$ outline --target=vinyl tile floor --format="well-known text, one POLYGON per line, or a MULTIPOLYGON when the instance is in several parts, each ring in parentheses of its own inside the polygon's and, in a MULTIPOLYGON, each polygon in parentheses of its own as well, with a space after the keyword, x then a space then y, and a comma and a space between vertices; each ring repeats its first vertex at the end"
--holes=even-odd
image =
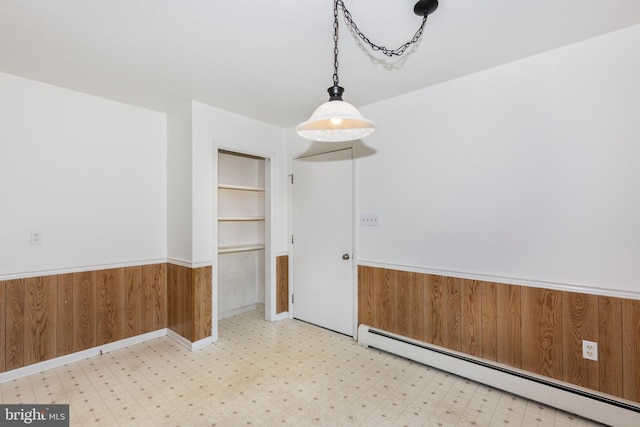
POLYGON ((47 404, 70 403, 70 426, 413 426, 597 426, 601 424, 374 349, 361 347, 351 338, 295 320, 284 320, 273 323, 265 321, 262 309, 220 320, 219 325, 219 342, 193 352, 185 349, 166 336, 0 384, 1 403, 47 404))

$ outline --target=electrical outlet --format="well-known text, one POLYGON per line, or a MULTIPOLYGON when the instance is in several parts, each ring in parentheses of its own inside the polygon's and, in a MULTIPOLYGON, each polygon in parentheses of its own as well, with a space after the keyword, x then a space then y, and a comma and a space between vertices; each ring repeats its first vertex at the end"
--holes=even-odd
POLYGON ((582 348, 583 358, 596 361, 598 360, 598 343, 584 340, 582 342, 582 348))
POLYGON ((30 241, 31 245, 42 245, 43 241, 42 235, 42 231, 31 231, 30 236, 30 241))
POLYGON ((360 225, 363 226, 378 226, 378 215, 376 214, 361 214, 360 219, 360 225))

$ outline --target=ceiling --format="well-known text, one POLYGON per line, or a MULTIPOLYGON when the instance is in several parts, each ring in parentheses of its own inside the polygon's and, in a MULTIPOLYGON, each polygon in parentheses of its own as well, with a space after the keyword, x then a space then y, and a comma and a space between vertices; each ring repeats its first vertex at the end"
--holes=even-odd
MULTIPOLYGON (((166 113, 187 100, 194 100, 285 128, 293 126, 307 118, 315 107, 329 98, 325 90, 332 85, 333 63, 333 0, 256 0, 238 1, 190 0, 0 0, 0 72, 11 74, 166 113)), ((341 18, 340 23, 340 84, 345 88, 344 99, 358 107, 602 34, 640 23, 640 1, 636 0, 481 0, 440 0, 439 9, 429 17, 423 37, 416 50, 410 49, 402 58, 391 59, 363 50, 341 18)), ((422 19, 412 13, 416 0, 343 0, 358 26, 375 43, 394 49, 412 38, 422 19)))

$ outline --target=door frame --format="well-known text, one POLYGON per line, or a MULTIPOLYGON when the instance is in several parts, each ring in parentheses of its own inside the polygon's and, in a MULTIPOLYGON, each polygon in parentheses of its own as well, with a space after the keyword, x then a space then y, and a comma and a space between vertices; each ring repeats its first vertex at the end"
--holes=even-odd
POLYGON ((213 213, 212 217, 213 227, 212 243, 213 247, 212 267, 213 271, 212 278, 212 334, 215 343, 219 338, 218 324, 218 294, 219 290, 218 279, 218 151, 222 150, 264 158, 266 162, 265 167, 265 302, 265 321, 276 321, 276 255, 273 249, 273 239, 275 234, 274 207, 273 199, 274 183, 278 182, 277 176, 278 168, 274 162, 277 158, 276 153, 270 150, 265 150, 224 139, 213 138, 212 142, 213 148, 213 156, 212 160, 214 173, 212 177, 212 201, 213 213))
POLYGON ((288 315, 290 319, 294 318, 295 306, 291 303, 294 290, 293 264, 295 261, 295 255, 294 244, 292 244, 293 228, 293 189, 291 183, 291 177, 293 174, 293 161, 298 159, 350 149, 352 156, 351 162, 352 170, 352 237, 352 285, 353 317, 352 321, 353 329, 353 339, 357 341, 358 313, 358 258, 359 249, 357 244, 359 233, 357 217, 359 217, 358 198, 358 184, 357 161, 358 155, 357 144, 352 143, 339 147, 334 147, 318 150, 310 150, 299 155, 290 158, 289 165, 289 184, 288 193, 289 207, 288 211, 289 215, 288 223, 289 227, 288 240, 290 258, 289 267, 289 304, 290 309, 288 315))

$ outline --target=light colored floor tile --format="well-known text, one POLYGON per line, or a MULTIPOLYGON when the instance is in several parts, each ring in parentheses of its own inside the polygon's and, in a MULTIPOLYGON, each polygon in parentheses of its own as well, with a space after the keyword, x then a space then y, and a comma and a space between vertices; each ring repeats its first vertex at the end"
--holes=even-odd
POLYGON ((1 384, 0 397, 2 403, 69 403, 72 426, 154 426, 158 427, 253 426, 475 426, 485 427, 502 426, 597 426, 598 424, 384 352, 361 347, 349 337, 333 333, 305 323, 289 320, 272 323, 264 321, 264 313, 259 310, 221 320, 219 326, 220 342, 191 353, 167 337, 163 337, 1 384))

